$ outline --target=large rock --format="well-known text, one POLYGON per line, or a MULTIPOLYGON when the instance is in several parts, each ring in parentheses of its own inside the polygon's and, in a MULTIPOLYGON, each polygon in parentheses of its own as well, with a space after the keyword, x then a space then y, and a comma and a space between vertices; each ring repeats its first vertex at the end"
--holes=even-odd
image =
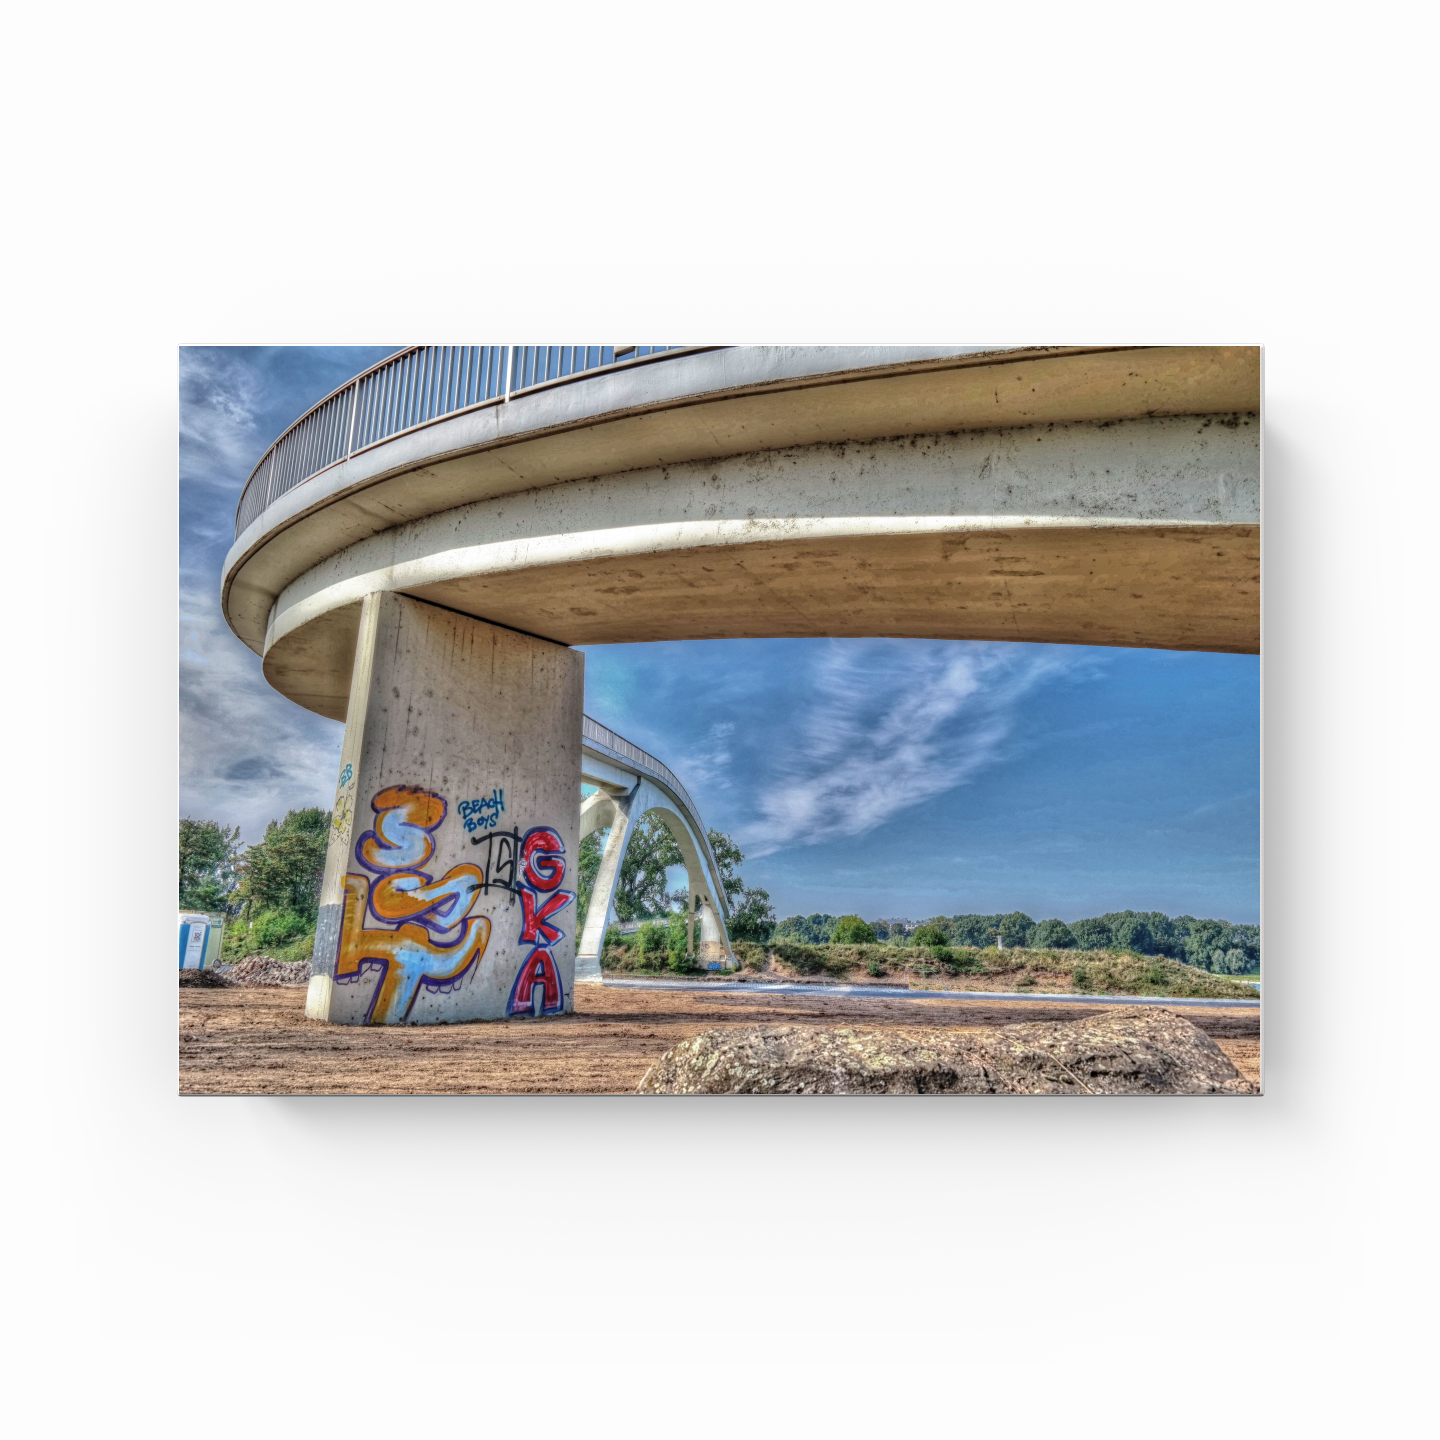
POLYGON ((1076 1021, 1027 1023, 980 1031, 823 1029, 791 1025, 714 1029, 685 1040, 665 1053, 640 1082, 641 1094, 1253 1094, 1258 1093, 1207 1035, 1181 1015, 1157 1006, 1106 1009, 1076 1021))

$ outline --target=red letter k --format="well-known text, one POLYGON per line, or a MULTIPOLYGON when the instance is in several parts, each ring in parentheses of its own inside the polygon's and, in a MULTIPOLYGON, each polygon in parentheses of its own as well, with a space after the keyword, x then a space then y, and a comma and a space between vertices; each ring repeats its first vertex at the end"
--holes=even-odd
POLYGON ((522 887, 520 894, 524 919, 519 943, 534 943, 538 939, 545 944, 555 944, 562 938, 563 932, 547 922, 547 918, 559 911, 574 897, 572 892, 557 891, 547 898, 542 908, 535 910, 537 896, 530 890, 522 887))

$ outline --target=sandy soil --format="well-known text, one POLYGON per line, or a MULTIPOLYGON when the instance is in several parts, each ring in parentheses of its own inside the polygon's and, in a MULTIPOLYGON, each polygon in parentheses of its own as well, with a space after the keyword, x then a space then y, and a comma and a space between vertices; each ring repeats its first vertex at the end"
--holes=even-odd
MULTIPOLYGON (((1040 1020, 1066 1020, 1094 1013, 1092 1006, 1019 1002, 959 1001, 621 990, 586 984, 577 988, 575 1015, 545 1019, 429 1027, 339 1027, 305 1020, 303 988, 183 989, 179 996, 179 1074, 181 1095, 632 1093, 647 1069, 666 1049, 686 1037, 714 1026, 804 1022, 911 1030, 937 1026, 967 1029, 1040 1020)), ((1253 1011, 1185 1007, 1183 1014, 1210 1034, 1247 1078, 1259 1082, 1259 1014, 1253 1011)))

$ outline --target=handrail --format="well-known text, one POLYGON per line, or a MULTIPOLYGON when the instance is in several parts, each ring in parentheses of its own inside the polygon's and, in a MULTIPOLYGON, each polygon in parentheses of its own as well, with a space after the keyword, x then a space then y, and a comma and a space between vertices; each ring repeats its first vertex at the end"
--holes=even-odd
MULTIPOLYGON (((687 808, 694 819, 697 835, 717 881, 721 878, 721 872, 707 834, 701 829, 703 822, 699 809, 684 787, 667 765, 587 715, 583 715, 582 740, 610 753, 613 757, 630 763, 662 782, 687 808)), ((729 913, 728 898, 720 885, 721 894, 715 897, 725 915, 729 913)))
POLYGON ((717 347, 699 346, 410 346, 402 349, 344 383, 299 417, 267 450, 249 475, 237 506, 235 528, 236 538, 276 499, 323 470, 381 443, 466 411, 505 402, 538 389, 577 380, 599 370, 612 370, 717 347))

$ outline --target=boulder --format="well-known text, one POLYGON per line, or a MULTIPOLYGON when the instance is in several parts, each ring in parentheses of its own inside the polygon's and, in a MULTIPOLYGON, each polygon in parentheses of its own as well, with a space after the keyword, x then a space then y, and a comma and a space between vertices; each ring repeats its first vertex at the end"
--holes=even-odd
POLYGON ((1207 1035, 1182 1015, 1158 1006, 1108 1008, 1074 1021, 1026 1023, 983 1030, 877 1030, 779 1025, 711 1029, 667 1050, 640 1082, 639 1092, 655 1094, 1088 1094, 1126 1095, 1258 1093, 1207 1035))

